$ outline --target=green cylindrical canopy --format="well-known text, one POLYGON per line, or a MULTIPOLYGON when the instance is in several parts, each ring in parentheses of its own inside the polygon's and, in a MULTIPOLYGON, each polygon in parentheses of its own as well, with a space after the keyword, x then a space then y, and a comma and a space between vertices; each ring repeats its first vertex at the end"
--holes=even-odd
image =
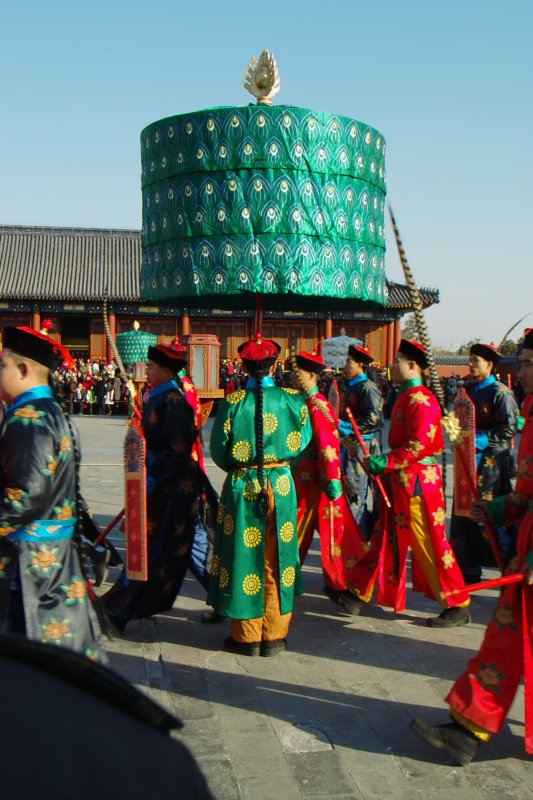
POLYGON ((148 349, 151 346, 156 346, 158 338, 156 334, 151 334, 137 329, 116 335, 116 341, 118 350, 123 362, 130 365, 139 362, 143 362, 147 361, 148 349))
POLYGON ((241 308, 253 301, 253 293, 261 293, 289 308, 320 308, 320 298, 333 298, 341 305, 357 299, 385 306, 387 299, 384 263, 385 140, 377 130, 353 119, 289 106, 220 107, 172 117, 150 124, 141 135, 143 212, 143 257, 141 275, 141 296, 148 300, 189 302, 202 307, 221 306, 241 308))

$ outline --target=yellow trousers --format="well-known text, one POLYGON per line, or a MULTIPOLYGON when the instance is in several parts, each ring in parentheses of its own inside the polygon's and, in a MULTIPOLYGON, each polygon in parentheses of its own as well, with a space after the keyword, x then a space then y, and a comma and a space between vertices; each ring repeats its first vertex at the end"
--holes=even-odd
POLYGON ((280 614, 279 572, 278 541, 274 495, 270 482, 267 481, 268 502, 266 518, 265 547, 264 596, 264 613, 262 617, 246 620, 231 620, 231 633, 234 640, 245 643, 250 643, 264 641, 272 641, 286 638, 292 614, 280 614))

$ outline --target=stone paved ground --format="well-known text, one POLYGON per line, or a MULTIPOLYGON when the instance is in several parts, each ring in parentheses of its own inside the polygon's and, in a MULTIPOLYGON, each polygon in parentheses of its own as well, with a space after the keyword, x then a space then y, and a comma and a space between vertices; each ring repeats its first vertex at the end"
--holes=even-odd
MULTIPOLYGON (((228 631, 226 625, 204 626, 198 621, 205 607, 202 590, 194 578, 188 577, 172 612, 128 626, 126 637, 109 643, 110 665, 183 719, 185 726, 179 735, 195 755, 219 800, 301 800, 369 800, 386 797, 402 800, 502 800, 533 797, 533 765, 523 751, 523 693, 520 689, 503 732, 482 748, 477 762, 463 769, 450 766, 445 756, 431 751, 409 731, 409 721, 416 715, 439 722, 448 721, 442 698, 481 640, 483 629, 496 602, 495 591, 476 595, 472 625, 439 633, 423 625, 428 614, 439 613, 436 604, 409 593, 407 612, 397 615, 372 605, 363 617, 351 618, 341 613, 324 595, 316 543, 304 568, 306 594, 298 599, 287 652, 271 659, 236 657, 219 649, 228 631)), ((81 485, 101 525, 109 521, 122 506, 121 446, 125 428, 121 419, 78 418, 84 453, 81 485)), ((221 473, 210 463, 209 474, 218 488, 221 484, 221 473)))

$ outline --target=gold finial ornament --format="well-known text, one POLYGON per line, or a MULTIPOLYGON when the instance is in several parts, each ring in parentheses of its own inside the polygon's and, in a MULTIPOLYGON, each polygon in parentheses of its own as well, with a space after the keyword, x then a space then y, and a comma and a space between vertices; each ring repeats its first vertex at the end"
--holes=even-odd
POLYGON ((254 57, 245 71, 243 85, 257 100, 257 105, 271 105, 272 97, 276 95, 280 89, 280 77, 276 62, 272 54, 266 49, 261 52, 258 62, 254 57))

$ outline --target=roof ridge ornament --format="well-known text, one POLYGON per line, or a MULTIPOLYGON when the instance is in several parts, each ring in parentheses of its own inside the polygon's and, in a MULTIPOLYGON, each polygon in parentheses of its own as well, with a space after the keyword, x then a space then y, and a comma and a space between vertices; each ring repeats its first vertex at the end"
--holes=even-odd
POLYGON ((261 54, 258 61, 254 57, 245 71, 243 85, 257 100, 257 105, 271 105, 272 98, 280 91, 280 76, 275 59, 268 49, 264 49, 261 54))

